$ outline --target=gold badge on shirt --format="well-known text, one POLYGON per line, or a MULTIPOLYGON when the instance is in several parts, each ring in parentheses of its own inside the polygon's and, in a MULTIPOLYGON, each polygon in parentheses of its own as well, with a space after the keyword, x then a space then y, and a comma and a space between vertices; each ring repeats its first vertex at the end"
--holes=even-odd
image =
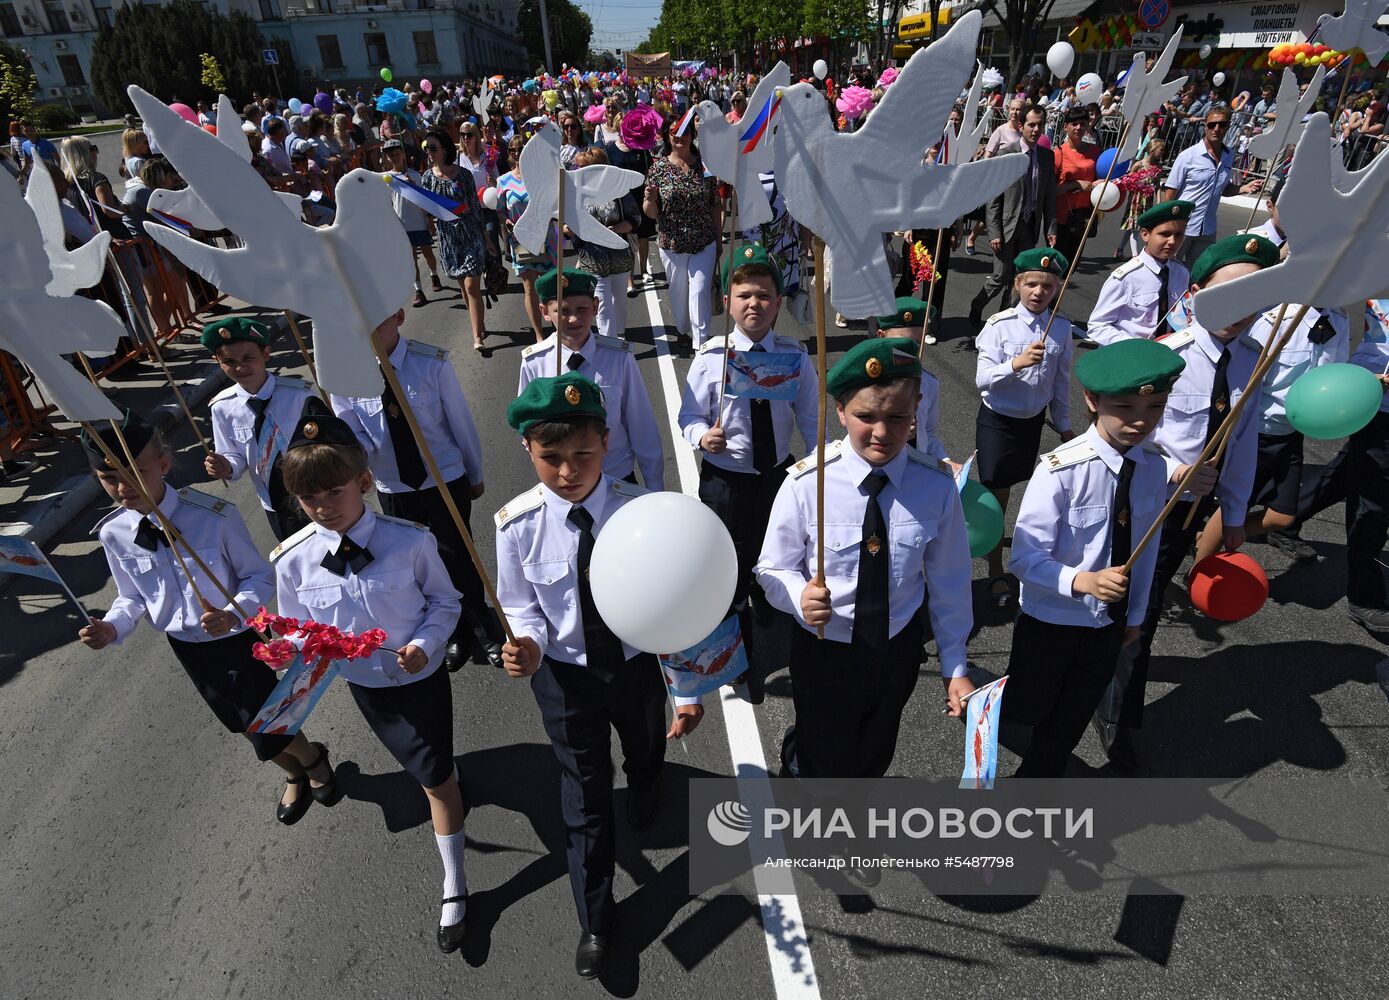
POLYGON ((876 556, 882 548, 882 543, 875 533, 867 540, 866 544, 867 550, 870 556, 876 556))

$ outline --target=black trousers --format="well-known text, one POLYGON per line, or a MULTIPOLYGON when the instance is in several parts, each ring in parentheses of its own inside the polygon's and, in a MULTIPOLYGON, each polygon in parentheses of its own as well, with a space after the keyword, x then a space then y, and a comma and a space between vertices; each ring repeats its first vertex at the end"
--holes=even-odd
POLYGON ((1130 671, 1118 670, 1103 699, 1100 712, 1106 720, 1127 728, 1141 728, 1146 684, 1151 648, 1164 606, 1166 589, 1192 547, 1197 536, 1218 505, 1213 495, 1194 502, 1199 508, 1189 528, 1182 528, 1193 505, 1192 501, 1178 502, 1164 524, 1158 541, 1159 549, 1147 609, 1132 656, 1130 671))
POLYGON ((918 613, 890 642, 886 657, 870 656, 856 644, 817 639, 815 633, 797 625, 791 643, 790 672, 795 713, 793 746, 783 749, 787 759, 794 755, 800 778, 876 778, 886 775, 895 754, 901 716, 917 684, 921 660, 921 617, 918 613))
POLYGON ((1057 241, 1054 248, 1065 257, 1068 263, 1075 263, 1075 257, 1085 233, 1090 212, 1087 208, 1085 211, 1074 210, 1066 224, 1058 224, 1056 231, 1057 241))
POLYGON ((1000 716, 1005 720, 1033 726, 1032 741, 1014 776, 1025 778, 1058 778, 1064 776, 1066 765, 1115 673, 1124 629, 1121 623, 1111 623, 1101 628, 1045 623, 1022 612, 1014 625, 1006 691, 1000 716))
MULTIPOLYGON (((940 255, 935 257, 939 230, 919 230, 910 232, 904 244, 902 270, 894 292, 897 297, 915 296, 917 283, 906 255, 913 241, 922 241, 933 257, 933 263, 937 276, 934 288, 931 292, 930 304, 936 309, 936 327, 944 317, 944 305, 950 267, 951 245, 951 232, 948 228, 940 240, 940 255)), ((921 288, 924 297, 929 288, 929 283, 921 288)))
POLYGON ((240 632, 205 642, 190 642, 166 635, 171 649, 205 703, 228 731, 245 735, 259 760, 267 761, 280 754, 292 740, 291 736, 247 732, 248 728, 277 685, 276 673, 252 655, 252 646, 260 639, 254 631, 247 629, 240 632))
MULTIPOLYGON (((453 640, 471 648, 474 639, 499 641, 502 634, 496 615, 489 609, 481 579, 474 565, 461 535, 436 487, 400 493, 378 492, 383 514, 425 524, 437 540, 439 551, 454 586, 462 594, 460 618, 453 634, 453 640)), ((465 476, 446 484, 471 534, 471 510, 470 483, 465 476)))
POLYGON ((971 302, 971 312, 982 314, 985 306, 1002 291, 1001 307, 1005 309, 1017 301, 1012 286, 1015 275, 1014 260, 1019 253, 1036 246, 1038 235, 1038 221, 1034 220, 1019 220, 1013 236, 1003 241, 999 251, 995 255, 992 273, 971 302))
POLYGON ((599 934, 611 929, 615 905, 612 894, 615 854, 610 726, 617 731, 624 757, 623 768, 630 789, 656 781, 665 755, 665 688, 656 656, 642 653, 625 662, 613 676, 546 657, 530 683, 561 771, 561 803, 566 832, 566 856, 580 928, 599 934))
POLYGON ((746 598, 753 586, 752 571, 761 550, 774 500, 792 460, 789 456, 782 463, 766 473, 743 473, 727 471, 707 461, 701 463, 699 497, 720 519, 728 530, 734 543, 738 562, 738 579, 733 599, 735 607, 746 598))

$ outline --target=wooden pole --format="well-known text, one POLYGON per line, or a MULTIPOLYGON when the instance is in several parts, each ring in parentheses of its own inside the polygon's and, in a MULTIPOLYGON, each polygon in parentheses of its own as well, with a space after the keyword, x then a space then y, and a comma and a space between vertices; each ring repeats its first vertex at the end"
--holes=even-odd
POLYGON ((1282 155, 1282 151, 1277 155, 1270 158, 1269 167, 1259 193, 1256 197, 1245 226, 1244 230, 1250 229, 1259 207, 1260 200, 1267 197, 1270 184, 1277 165, 1282 155))
POLYGON ((292 312, 285 310, 284 315, 291 333, 299 348, 308 368, 316 390, 325 404, 330 402, 328 397, 318 380, 315 364, 308 350, 306 342, 303 338, 295 318, 292 312))
MULTIPOLYGON (((825 294, 824 241, 817 235, 815 239, 815 323, 818 381, 818 402, 816 507, 817 525, 816 574, 813 582, 820 587, 825 586, 824 559, 824 511, 827 408, 827 357, 825 311, 827 303, 825 294)), ((824 626, 818 626, 816 632, 818 639, 824 640, 824 626)))
MULTIPOLYGON (((556 268, 557 274, 556 291, 559 309, 562 318, 564 294, 564 276, 565 238, 564 230, 565 208, 565 168, 561 160, 559 167, 557 198, 557 257, 556 268)), ((562 340, 558 321, 555 325, 555 378, 562 373, 561 359, 562 349, 562 340)), ((500 605, 498 611, 500 615, 500 605)))
POLYGON ((927 307, 923 318, 922 337, 918 347, 919 361, 924 357, 924 349, 929 328, 933 295, 939 272, 938 264, 942 248, 945 229, 941 228, 938 232, 935 250, 935 254, 932 259, 932 272, 928 287, 928 293, 926 297, 927 307))
MULTIPOLYGON (((413 409, 387 353, 373 336, 371 341, 383 374, 405 417, 440 496, 453 520, 484 586, 487 596, 492 603, 508 642, 515 644, 516 639, 496 593, 493 582, 476 548, 469 529, 444 480, 413 409)), ((556 331, 557 354, 560 340, 556 331)))
MULTIPOLYGON (((725 342, 719 391, 719 402, 713 427, 718 428, 721 424, 727 374, 728 358, 733 346, 729 341, 732 325, 730 304, 725 302, 724 338, 725 342)), ((729 255, 728 271, 730 278, 735 266, 733 259, 737 229, 736 222, 738 209, 737 202, 737 193, 736 188, 732 190, 729 232, 729 255)), ((720 288, 726 296, 729 290, 720 280, 720 288)), ((719 281, 717 273, 715 279, 719 281)))

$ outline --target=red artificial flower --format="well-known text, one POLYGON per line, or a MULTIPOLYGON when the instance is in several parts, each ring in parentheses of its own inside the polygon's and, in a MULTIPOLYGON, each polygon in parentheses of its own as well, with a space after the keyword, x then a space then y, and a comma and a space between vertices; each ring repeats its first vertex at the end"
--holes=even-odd
POLYGON ((280 670, 295 658, 296 650, 292 643, 285 639, 277 639, 267 643, 254 643, 252 650, 253 656, 265 663, 273 670, 280 670))

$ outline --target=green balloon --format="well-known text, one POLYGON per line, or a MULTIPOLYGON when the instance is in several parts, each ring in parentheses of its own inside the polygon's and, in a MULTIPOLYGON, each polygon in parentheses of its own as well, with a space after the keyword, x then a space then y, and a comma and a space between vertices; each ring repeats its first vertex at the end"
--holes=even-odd
POLYGON ((1286 399, 1286 414, 1292 426, 1309 438, 1327 440, 1346 437, 1365 427, 1375 416, 1384 398, 1384 388, 1373 373, 1356 365, 1341 363, 1311 369, 1299 377, 1288 392, 1286 399))
POLYGON ((380 71, 380 76, 383 81, 389 83, 393 81, 393 74, 390 68, 382 68, 380 71))
POLYGON ((983 557, 993 550, 1002 539, 1004 527, 1004 513, 995 496, 975 480, 968 480, 961 494, 971 557, 983 557))

